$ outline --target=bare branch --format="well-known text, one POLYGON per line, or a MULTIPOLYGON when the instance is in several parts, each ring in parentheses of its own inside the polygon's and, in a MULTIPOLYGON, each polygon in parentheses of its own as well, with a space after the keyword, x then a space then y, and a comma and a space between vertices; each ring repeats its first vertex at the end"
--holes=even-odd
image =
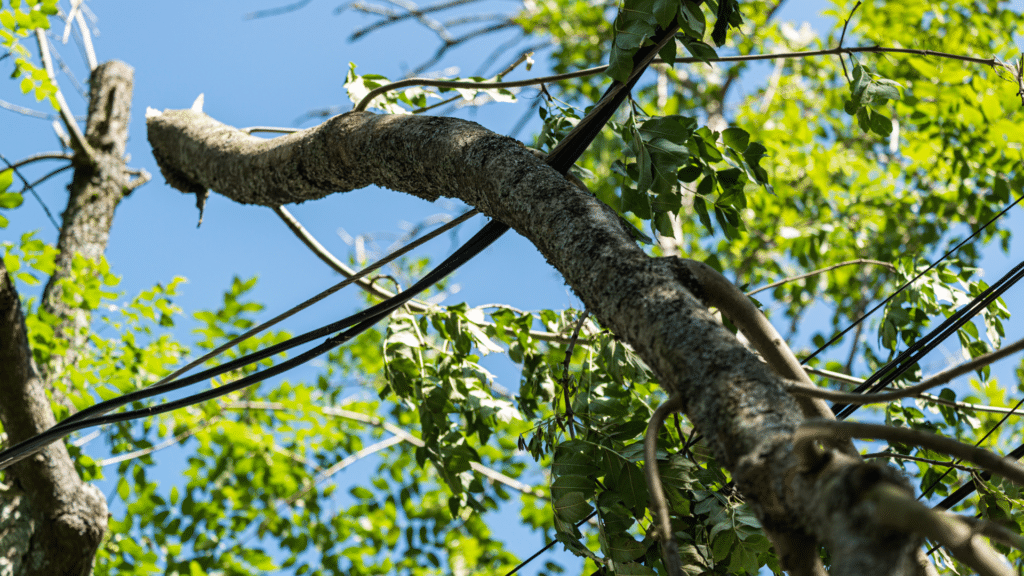
POLYGON ((958 559, 975 570, 981 576, 1012 576, 1016 573, 992 547, 982 540, 980 532, 963 518, 950 513, 937 511, 917 501, 910 495, 890 485, 879 483, 865 495, 866 499, 874 504, 874 512, 880 523, 905 531, 919 533, 942 544, 958 559))
MULTIPOLYGON (((884 393, 864 394, 839 392, 817 387, 808 388, 790 385, 786 388, 794 395, 806 396, 850 404, 866 404, 887 402, 899 399, 916 396, 925 391, 948 382, 958 377, 988 365, 1024 349, 1024 338, 1004 347, 996 351, 982 355, 958 366, 939 373, 916 385, 899 390, 884 393)), ((816 371, 825 374, 836 375, 836 373, 821 371, 816 371)), ((859 380, 850 378, 847 382, 859 380)))
POLYGON ((96 153, 89 144, 73 116, 69 106, 58 86, 54 72, 47 40, 44 29, 36 29, 35 34, 41 58, 49 80, 57 88, 56 97, 59 107, 59 112, 65 126, 70 131, 74 145, 91 160, 95 159, 96 153))
POLYGON ((375 13, 384 16, 385 19, 366 27, 358 29, 350 35, 349 40, 354 41, 367 34, 385 27, 391 24, 414 18, 418 19, 426 14, 480 1, 478 0, 453 0, 421 8, 413 4, 411 9, 404 13, 397 12, 381 8, 379 11, 372 11, 367 4, 360 2, 354 2, 337 8, 334 13, 338 14, 348 7, 365 12, 375 13))
POLYGON ((11 103, 4 100, 0 100, 0 107, 26 116, 44 119, 53 119, 58 117, 57 115, 43 112, 11 103))
POLYGON ((857 259, 839 263, 803 274, 785 278, 746 293, 748 297, 758 293, 787 283, 796 281, 831 271, 842 267, 854 265, 870 265, 887 267, 892 271, 896 271, 896 266, 886 262, 868 259, 857 259))
POLYGON ((4 162, 22 182, 24 187, 21 192, 23 194, 26 190, 30 191, 45 213, 51 222, 59 232, 60 226, 41 197, 35 189, 34 185, 45 180, 59 172, 71 167, 71 163, 44 176, 35 183, 29 183, 28 181, 16 165, 10 163, 7 158, 0 154, 0 161, 4 162))
POLYGON ((252 12, 249 13, 244 16, 245 19, 255 19, 275 16, 298 10, 307 5, 312 0, 299 0, 291 4, 275 8, 265 9, 252 12))
POLYGON ((918 430, 883 425, 844 421, 809 420, 801 424, 794 435, 794 446, 797 454, 810 454, 809 448, 817 441, 842 439, 867 438, 913 445, 948 454, 970 461, 1017 484, 1024 485, 1024 466, 1015 461, 976 447, 962 443, 953 439, 918 430))
POLYGON ((56 151, 52 152, 38 153, 27 157, 13 163, 8 163, 8 168, 15 169, 37 161, 49 159, 73 160, 73 155, 69 153, 56 151))

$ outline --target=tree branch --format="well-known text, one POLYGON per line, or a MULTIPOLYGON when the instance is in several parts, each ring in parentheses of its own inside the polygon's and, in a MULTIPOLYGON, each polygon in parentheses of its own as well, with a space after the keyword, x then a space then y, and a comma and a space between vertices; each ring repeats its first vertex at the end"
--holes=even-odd
POLYGON ((1017 484, 1024 485, 1024 466, 1013 460, 999 456, 989 451, 971 446, 952 439, 918 430, 883 425, 843 421, 830 421, 812 420, 804 423, 798 428, 794 437, 794 443, 798 453, 809 453, 809 446, 817 441, 834 439, 869 438, 919 446, 935 451, 953 455, 961 459, 970 461, 1017 484))
POLYGON ((856 574, 888 573, 896 558, 913 557, 917 539, 913 534, 881 534, 870 522, 837 521, 857 506, 858 482, 835 481, 836 477, 856 479, 869 469, 873 477, 898 479, 898 472, 837 453, 828 469, 799 471, 791 439, 803 417, 779 378, 741 344, 688 290, 698 284, 677 258, 651 258, 639 248, 614 211, 538 159, 520 143, 459 119, 404 115, 380 116, 359 111, 336 116, 320 126, 270 140, 252 137, 193 110, 147 111, 149 142, 169 184, 190 194, 211 189, 237 202, 272 206, 318 198, 375 184, 430 200, 443 196, 455 196, 523 234, 562 275, 594 316, 642 357, 669 394, 680 393, 688 415, 765 523, 782 532, 804 531, 829 547, 838 566, 871 567, 856 574))
POLYGON ((96 153, 89 144, 74 118, 69 105, 65 99, 56 80, 45 32, 42 28, 36 28, 35 34, 42 62, 48 78, 57 90, 55 96, 59 106, 59 113, 64 124, 71 134, 73 144, 82 153, 91 160, 95 160, 96 153))
MULTIPOLYGON (((951 59, 986 65, 998 69, 1013 69, 994 58, 984 59, 927 50, 866 46, 867 47, 836 48, 823 50, 715 57, 706 59, 694 57, 676 58, 673 64, 683 64, 721 62, 735 62, 803 58, 814 56, 838 55, 858 53, 901 53, 951 59)), ((373 98, 392 90, 412 86, 425 86, 447 88, 501 88, 524 87, 599 74, 607 70, 609 66, 605 65, 573 72, 517 81, 483 82, 440 80, 428 78, 410 78, 383 85, 369 92, 353 109, 357 111, 365 110, 373 98)), ((665 64, 664 60, 656 58, 651 63, 665 64)))
POLYGON ((842 267, 854 265, 868 265, 883 266, 888 268, 892 271, 896 271, 896 267, 890 263, 868 259, 857 259, 846 261, 799 275, 788 277, 769 284, 746 293, 747 297, 761 292, 791 282, 803 279, 824 273, 842 267))
MULTIPOLYGON (((882 403, 909 397, 919 396, 922 392, 949 382, 956 378, 986 366, 1024 349, 1024 338, 1004 347, 997 350, 980 356, 953 368, 941 372, 915 385, 903 389, 890 392, 867 394, 840 392, 814 386, 810 388, 788 384, 787 389, 795 395, 811 397, 849 404, 861 404, 882 403)), ((829 377, 835 376, 836 373, 817 370, 816 372, 829 377)), ((847 377, 848 382, 864 381, 847 377)))

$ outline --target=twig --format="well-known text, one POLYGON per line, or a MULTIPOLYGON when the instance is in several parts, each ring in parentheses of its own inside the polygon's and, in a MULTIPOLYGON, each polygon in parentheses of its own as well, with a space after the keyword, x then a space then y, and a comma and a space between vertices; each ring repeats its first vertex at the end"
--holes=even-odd
MULTIPOLYGON (((995 58, 985 59, 927 50, 867 46, 865 47, 839 48, 811 51, 731 56, 703 59, 694 57, 678 58, 674 62, 678 64, 714 62, 736 62, 764 60, 804 58, 814 56, 822 56, 858 53, 902 53, 951 59, 995 67, 1004 66, 995 58)), ((487 82, 449 81, 426 78, 410 78, 390 83, 370 91, 356 106, 354 110, 365 110, 371 100, 379 95, 395 89, 411 86, 423 86, 457 88, 499 88, 522 87, 569 79, 595 75, 607 70, 608 66, 604 65, 574 72, 518 81, 487 82)), ((655 58, 652 63, 667 63, 663 60, 655 58)))
POLYGON ((247 19, 257 19, 271 16, 275 16, 300 9, 309 3, 312 0, 299 0, 291 4, 279 7, 260 10, 248 13, 242 18, 247 19))
POLYGON ((563 373, 562 384, 565 407, 565 417, 567 421, 571 438, 575 439, 574 413, 571 404, 571 395, 575 392, 570 390, 571 382, 569 372, 572 355, 581 329, 584 323, 590 314, 589 310, 585 310, 581 315, 575 327, 567 345, 563 365, 563 373))
POLYGON ((24 158, 12 164, 8 162, 8 168, 15 169, 37 161, 49 159, 54 159, 73 160, 73 155, 68 153, 55 151, 56 152, 50 152, 38 153, 24 158))
MULTIPOLYGON (((278 215, 301 241, 320 259, 345 278, 359 277, 353 280, 361 288, 380 298, 385 299, 393 297, 393 293, 363 278, 367 271, 373 271, 368 268, 358 273, 343 263, 327 249, 289 212, 283 206, 274 210, 278 215)), ((374 264, 371 268, 374 270, 419 246, 425 242, 456 226, 478 212, 472 210, 419 239, 414 241, 374 264)), ((539 340, 562 342, 567 340, 561 335, 545 331, 529 330, 530 336, 539 340)), ((412 299, 407 305, 414 313, 427 313, 433 305, 412 299)), ((290 130, 259 127, 245 130, 261 131, 290 130)), ((488 322, 482 324, 494 326, 488 322)), ((589 343, 588 339, 581 342, 589 343)))
MULTIPOLYGON (((357 30, 350 35, 349 40, 355 40, 369 33, 387 26, 391 24, 415 17, 415 14, 411 11, 404 13, 390 12, 376 12, 387 19, 357 30)), ((423 8, 416 7, 416 12, 421 15, 467 4, 476 2, 480 0, 453 0, 448 2, 444 2, 423 8)), ((365 5, 360 2, 353 2, 347 5, 344 5, 335 10, 336 14, 341 12, 346 8, 350 6, 358 10, 365 11, 361 9, 365 5)))
POLYGON ((861 455, 863 459, 876 458, 894 458, 904 460, 908 460, 930 464, 934 466, 946 468, 953 468, 967 472, 973 472, 975 469, 971 467, 962 465, 952 461, 941 461, 892 452, 879 452, 861 455))
POLYGON ((864 497, 868 501, 874 503, 875 517, 880 523, 899 530, 919 533, 945 546, 956 558, 976 571, 981 576, 1012 576, 1016 573, 994 549, 980 538, 979 530, 971 526, 976 524, 954 514, 934 510, 914 500, 910 495, 890 484, 880 483, 870 489, 864 497))
POLYGON ((24 187, 21 192, 23 194, 26 189, 30 191, 58 232, 60 231, 60 226, 41 197, 35 189, 34 185, 42 182, 56 174, 73 166, 69 164, 42 177, 35 183, 29 183, 28 181, 15 164, 11 164, 1 153, 0 158, 18 177, 22 182, 24 187))
POLYGON ((55 88, 60 115, 65 125, 71 134, 72 139, 80 151, 86 155, 90 161, 94 161, 96 153, 88 143, 71 113, 70 108, 57 83, 44 30, 40 28, 35 30, 35 34, 42 62, 48 78, 55 88))
POLYGON ((785 278, 746 293, 747 297, 758 293, 787 283, 796 281, 827 272, 842 267, 861 264, 888 267, 891 271, 896 271, 896 266, 886 262, 868 259, 857 259, 840 263, 799 275, 785 278))
MULTIPOLYGON (((841 36, 838 43, 838 48, 842 48, 843 42, 845 38, 845 34, 849 23, 853 16, 854 12, 858 9, 862 2, 858 1, 851 11, 844 23, 842 31, 841 36)), ((849 82, 849 77, 845 65, 844 58, 840 55, 840 61, 844 72, 844 76, 849 82)))
POLYGON ((54 119, 58 117, 56 114, 46 113, 11 103, 4 100, 0 100, 0 107, 26 116, 50 120, 54 119))
POLYGON ((82 41, 82 47, 86 57, 87 62, 91 71, 96 69, 98 65, 97 59, 91 37, 91 33, 88 29, 83 13, 80 10, 75 16, 75 21, 78 26, 82 41))

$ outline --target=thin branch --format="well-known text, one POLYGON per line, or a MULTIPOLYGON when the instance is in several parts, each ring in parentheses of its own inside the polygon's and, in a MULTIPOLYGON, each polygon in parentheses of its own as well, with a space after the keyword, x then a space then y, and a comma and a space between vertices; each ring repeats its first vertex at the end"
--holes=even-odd
POLYGON ((747 296, 752 296, 758 293, 787 283, 796 281, 831 271, 838 268, 854 265, 866 265, 883 266, 888 268, 892 271, 896 271, 896 267, 890 263, 868 259, 857 259, 846 261, 820 269, 796 276, 788 277, 756 289, 750 292, 746 292, 747 296))
MULTIPOLYGON (((899 390, 885 393, 864 394, 840 392, 817 387, 811 388, 787 384, 786 388, 791 394, 812 397, 849 404, 866 404, 887 402, 899 399, 916 396, 920 393, 948 382, 958 377, 988 365, 1024 349, 1024 338, 1004 347, 996 351, 982 355, 960 365, 937 374, 916 385, 899 390)), ((846 377, 851 381, 856 379, 846 377)))
MULTIPOLYGON (((418 7, 415 3, 408 0, 387 0, 388 2, 406 10, 409 17, 415 18, 419 23, 436 33, 440 40, 446 44, 456 41, 449 31, 440 22, 428 16, 422 11, 418 7)), ((350 36, 350 41, 354 41, 360 36, 359 31, 357 31, 350 36)), ((374 27, 370 26, 366 31, 374 27)), ((388 13, 389 16, 394 13, 388 13)))
POLYGON ((35 184, 42 182, 59 172, 71 167, 71 163, 63 167, 44 176, 34 184, 28 181, 16 165, 12 164, 0 153, 0 158, 13 172, 22 182, 24 187, 21 192, 23 194, 25 190, 29 190, 40 205, 47 216, 56 229, 60 232, 60 227, 56 220, 43 200, 34 187, 35 184))
MULTIPOLYGON (((1001 414, 1019 415, 1024 416, 1024 414, 1013 408, 1000 407, 957 401, 947 400, 933 394, 922 392, 916 396, 926 401, 956 408, 982 412, 1001 414)), ((864 383, 864 379, 851 376, 827 370, 813 368, 804 366, 806 373, 817 375, 832 380, 845 383, 857 385, 864 383)))
POLYGON ((861 438, 867 438, 912 445, 955 456, 960 459, 972 462, 1017 484, 1024 485, 1024 466, 1015 461, 976 447, 948 438, 919 430, 884 425, 845 421, 819 420, 807 420, 799 426, 793 437, 794 449, 795 453, 802 455, 813 453, 811 448, 816 441, 861 438))
MULTIPOLYGON (((838 43, 838 47, 841 48, 844 40, 848 25, 853 16, 853 15, 860 6, 862 2, 858 1, 856 5, 851 9, 850 13, 846 19, 842 31, 841 36, 838 43)), ((843 57, 841 55, 840 60, 844 74, 844 78, 850 79, 849 78, 843 57)))
POLYGON ((0 100, 0 107, 26 116, 50 120, 58 117, 56 114, 46 113, 29 108, 14 104, 4 100, 0 100))
POLYGON ((8 168, 15 169, 40 160, 51 159, 73 160, 73 155, 69 153, 55 151, 35 154, 24 158, 12 164, 8 164, 8 168))
MULTIPOLYGON (((986 65, 995 68, 1006 67, 1000 61, 994 58, 985 59, 926 50, 872 46, 864 47, 838 48, 812 51, 730 56, 705 59, 693 57, 679 58, 675 60, 676 64, 715 62, 734 62, 800 58, 858 53, 902 53, 951 59, 986 65)), ((608 66, 604 65, 574 72, 519 81, 489 82, 447 81, 424 78, 412 78, 393 82, 370 91, 356 106, 353 110, 365 110, 371 100, 379 95, 395 89, 410 86, 423 86, 457 88, 504 88, 529 86, 562 80, 596 75, 607 70, 608 66)), ((663 60, 655 58, 652 63, 667 63, 663 60)))
MULTIPOLYGON (((346 278, 353 278, 357 273, 338 259, 325 247, 282 205, 273 210, 293 233, 298 238, 320 259, 334 270, 346 278)), ((378 267, 385 265, 443 233, 459 225, 478 213, 478 210, 471 210, 424 236, 393 252, 376 263, 378 267)), ((355 281, 358 286, 370 293, 383 299, 394 297, 393 293, 375 284, 364 276, 355 281)), ((431 305, 420 301, 412 300, 407 305, 411 308, 422 313, 430 309, 431 305)))
MULTIPOLYGON (((343 263, 325 247, 284 207, 280 206, 273 210, 280 217, 294 234, 321 260, 345 278, 350 279, 358 275, 354 282, 361 288, 372 294, 385 300, 394 296, 395 294, 365 278, 365 270, 358 273, 343 263)), ((478 212, 472 210, 399 249, 374 264, 374 270, 389 263, 413 249, 460 224, 478 212)), ((567 342, 566 338, 559 334, 543 331, 529 330, 531 337, 545 341, 567 342)), ((412 299, 406 304, 413 313, 423 314, 428 312, 434 305, 412 299)), ((264 131, 289 130, 260 127, 245 130, 264 131)), ((483 323, 484 326, 494 326, 489 323, 483 323)), ((590 343, 585 339, 580 339, 584 343, 590 343)))
POLYGON ((208 423, 198 428, 188 428, 183 432, 161 443, 148 448, 142 449, 108 458, 96 463, 101 467, 112 465, 124 461, 142 457, 157 451, 173 446, 190 437, 210 423, 208 423))
MULTIPOLYGON (((407 442, 417 447, 421 447, 425 445, 421 439, 414 436, 407 431, 378 417, 340 408, 307 405, 307 408, 313 409, 325 415, 356 421, 382 428, 389 432, 402 441, 407 442)), ((493 469, 476 462, 470 462, 471 468, 492 480, 500 483, 520 492, 544 499, 549 499, 543 490, 530 486, 493 469)), ((270 402, 235 402, 224 406, 228 409, 249 409, 278 411, 291 410, 282 403, 270 402)))
POLYGON ((312 0, 299 0, 291 4, 280 7, 260 10, 251 12, 244 16, 245 19, 255 19, 273 16, 275 16, 300 9, 309 3, 312 0))
POLYGON ((875 516, 880 523, 905 531, 919 533, 945 546, 953 556, 976 571, 981 576, 1014 576, 1015 572, 996 551, 981 538, 981 531, 962 517, 950 513, 937 511, 914 500, 910 495, 890 484, 880 483, 868 491, 864 498, 874 504, 875 516))
POLYGON ((85 138, 71 113, 71 109, 58 86, 54 72, 47 40, 43 29, 36 29, 35 34, 41 58, 49 80, 56 89, 56 98, 58 103, 60 116, 66 127, 70 131, 73 141, 77 146, 91 161, 95 158, 96 154, 85 138))
POLYGON ((903 454, 891 452, 878 452, 861 455, 863 459, 876 458, 894 458, 903 460, 907 460, 925 463, 938 467, 948 468, 949 467, 968 472, 972 472, 976 470, 975 468, 963 465, 950 461, 941 461, 903 454))
POLYGON ((98 67, 98 63, 91 37, 91 33, 88 29, 83 13, 80 10, 75 16, 75 22, 78 26, 81 37, 83 50, 85 53, 87 62, 91 71, 98 67))
POLYGON ((683 409, 682 397, 678 394, 674 394, 656 409, 652 415, 648 425, 643 444, 644 456, 644 474, 655 514, 661 543, 662 558, 669 576, 679 576, 683 574, 679 551, 671 528, 670 509, 659 474, 657 460, 657 438, 664 421, 668 415, 683 409))
POLYGON ((51 57, 55 60, 57 64, 65 75, 70 81, 74 88, 84 100, 88 101, 89 97, 88 92, 65 61, 55 46, 54 49, 51 53, 51 57))
MULTIPOLYGON (((376 13, 386 17, 386 19, 363 28, 357 30, 350 35, 349 40, 353 41, 369 33, 395 23, 430 13, 479 1, 480 0, 453 0, 448 2, 444 2, 423 8, 416 7, 415 13, 411 10, 405 13, 400 13, 392 11, 381 11, 376 13)), ((353 2, 347 5, 344 5, 336 9, 336 14, 339 13, 349 6, 361 11, 368 11, 362 8, 367 5, 360 2, 353 2)))
POLYGON ((519 26, 513 20, 509 19, 494 25, 483 27, 453 39, 444 43, 430 60, 417 67, 414 73, 418 74, 429 68, 442 59, 447 51, 457 46, 474 38, 504 29, 519 26))
POLYGON ((286 504, 291 505, 306 495, 316 487, 332 477, 332 476, 345 468, 366 457, 400 443, 404 441, 400 436, 393 436, 373 444, 343 459, 320 473, 308 484, 303 488, 297 491, 285 500, 286 504))

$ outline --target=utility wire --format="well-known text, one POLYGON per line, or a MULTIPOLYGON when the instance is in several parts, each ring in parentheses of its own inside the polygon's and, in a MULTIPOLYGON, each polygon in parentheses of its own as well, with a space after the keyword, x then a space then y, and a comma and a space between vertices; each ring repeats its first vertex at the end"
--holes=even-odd
POLYGON ((66 419, 47 430, 0 452, 0 470, 36 452, 52 442, 84 428, 159 414, 214 398, 257 383, 295 367, 350 339, 369 328, 427 288, 442 279, 488 246, 508 229, 507 225, 493 220, 449 257, 407 290, 377 305, 341 320, 268 348, 188 377, 126 394, 86 409, 66 419), (331 333, 355 325, 351 329, 329 338, 323 343, 289 360, 221 387, 188 396, 184 398, 141 409, 104 416, 109 411, 132 402, 175 390, 236 369, 331 333))
MULTIPOLYGON (((897 357, 875 372, 863 383, 856 388, 853 393, 865 392, 869 394, 876 392, 889 384, 918 362, 933 349, 996 300, 1008 289, 1024 277, 1024 260, 996 282, 954 313, 926 335, 917 341, 897 357)), ((838 419, 844 419, 853 413, 860 405, 837 404, 831 408, 838 419)))

